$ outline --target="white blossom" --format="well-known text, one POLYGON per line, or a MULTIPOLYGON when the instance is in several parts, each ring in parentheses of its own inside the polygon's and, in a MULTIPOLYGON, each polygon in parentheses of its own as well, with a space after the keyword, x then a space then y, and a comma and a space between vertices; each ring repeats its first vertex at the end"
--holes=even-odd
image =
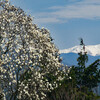
POLYGON ((24 12, 21 8, 13 7, 15 6, 9 4, 8 0, 0 0, 0 7, 2 8, 0 11, 0 75, 1 85, 5 95, 6 99, 9 100, 14 98, 18 98, 20 100, 25 100, 26 98, 29 100, 33 100, 33 99, 37 100, 41 100, 45 98, 46 96, 46 92, 48 92, 52 90, 58 86, 57 82, 56 81, 63 80, 62 76, 59 77, 60 73, 60 67, 62 66, 60 62, 59 61, 60 57, 59 56, 58 50, 52 41, 52 39, 48 30, 43 28, 42 29, 38 28, 35 24, 32 23, 32 18, 24 13, 24 12), (48 75, 51 75, 56 78, 56 80, 52 80, 52 82, 48 79, 52 78, 48 75))

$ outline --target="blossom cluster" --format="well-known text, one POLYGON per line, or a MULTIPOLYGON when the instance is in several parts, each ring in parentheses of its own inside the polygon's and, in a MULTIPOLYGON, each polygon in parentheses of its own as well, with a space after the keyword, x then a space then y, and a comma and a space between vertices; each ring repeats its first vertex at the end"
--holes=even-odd
POLYGON ((0 49, 0 84, 6 99, 9 100, 15 100, 16 98, 20 100, 33 100, 33 99, 37 100, 41 100, 45 98, 46 97, 46 93, 49 92, 58 86, 57 81, 62 80, 63 78, 60 71, 62 64, 61 66, 58 50, 52 41, 52 39, 48 30, 43 28, 41 29, 36 26, 36 24, 33 24, 32 19, 30 15, 29 16, 20 8, 18 8, 12 5, 7 1, 9 0, 0 0, 0 49), (51 77, 55 77, 53 81, 51 77))

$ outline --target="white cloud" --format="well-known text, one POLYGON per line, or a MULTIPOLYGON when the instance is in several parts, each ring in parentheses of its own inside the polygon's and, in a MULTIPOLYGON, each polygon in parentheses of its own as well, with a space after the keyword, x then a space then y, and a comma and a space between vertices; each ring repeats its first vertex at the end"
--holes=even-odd
POLYGON ((40 13, 36 15, 36 16, 40 17, 36 20, 42 23, 56 23, 64 21, 63 22, 65 21, 63 20, 67 20, 75 18, 90 19, 100 19, 100 0, 81 0, 80 2, 76 2, 71 4, 72 5, 60 6, 54 6, 47 9, 51 10, 50 12, 46 12, 40 13))
POLYGON ((46 18, 42 17, 44 18, 38 18, 34 19, 35 23, 59 23, 62 22, 58 19, 50 17, 46 18))

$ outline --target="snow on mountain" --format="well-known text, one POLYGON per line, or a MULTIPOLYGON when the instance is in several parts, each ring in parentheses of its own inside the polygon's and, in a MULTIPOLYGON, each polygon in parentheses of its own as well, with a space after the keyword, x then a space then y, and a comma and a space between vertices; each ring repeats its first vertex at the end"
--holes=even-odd
MULTIPOLYGON (((60 52, 59 52, 61 57, 63 58, 62 63, 65 65, 69 65, 69 66, 73 65, 77 65, 78 52, 79 53, 81 51, 82 47, 80 46, 75 46, 73 47, 68 49, 60 50, 60 52)), ((95 61, 95 60, 100 59, 100 44, 96 45, 89 45, 85 47, 86 52, 87 50, 88 57, 88 61, 87 65, 89 65, 95 61)))
MULTIPOLYGON (((91 45, 85 46, 85 50, 86 50, 88 55, 95 56, 100 56, 100 44, 96 45, 91 45)), ((59 53, 79 53, 80 52, 82 47, 80 46, 75 46, 73 47, 68 49, 60 50, 59 53)))

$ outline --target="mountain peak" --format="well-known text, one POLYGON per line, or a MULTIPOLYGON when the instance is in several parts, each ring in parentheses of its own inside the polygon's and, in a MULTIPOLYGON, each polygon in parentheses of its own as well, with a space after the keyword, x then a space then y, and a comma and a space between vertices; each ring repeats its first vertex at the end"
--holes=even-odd
MULTIPOLYGON (((89 45, 85 46, 85 48, 87 52, 87 54, 91 55, 92 56, 99 56, 100 54, 100 44, 96 45, 89 45)), ((79 45, 78 46, 74 46, 74 47, 68 49, 60 50, 59 53, 72 53, 70 52, 75 53, 79 53, 80 52, 82 47, 79 45)))

